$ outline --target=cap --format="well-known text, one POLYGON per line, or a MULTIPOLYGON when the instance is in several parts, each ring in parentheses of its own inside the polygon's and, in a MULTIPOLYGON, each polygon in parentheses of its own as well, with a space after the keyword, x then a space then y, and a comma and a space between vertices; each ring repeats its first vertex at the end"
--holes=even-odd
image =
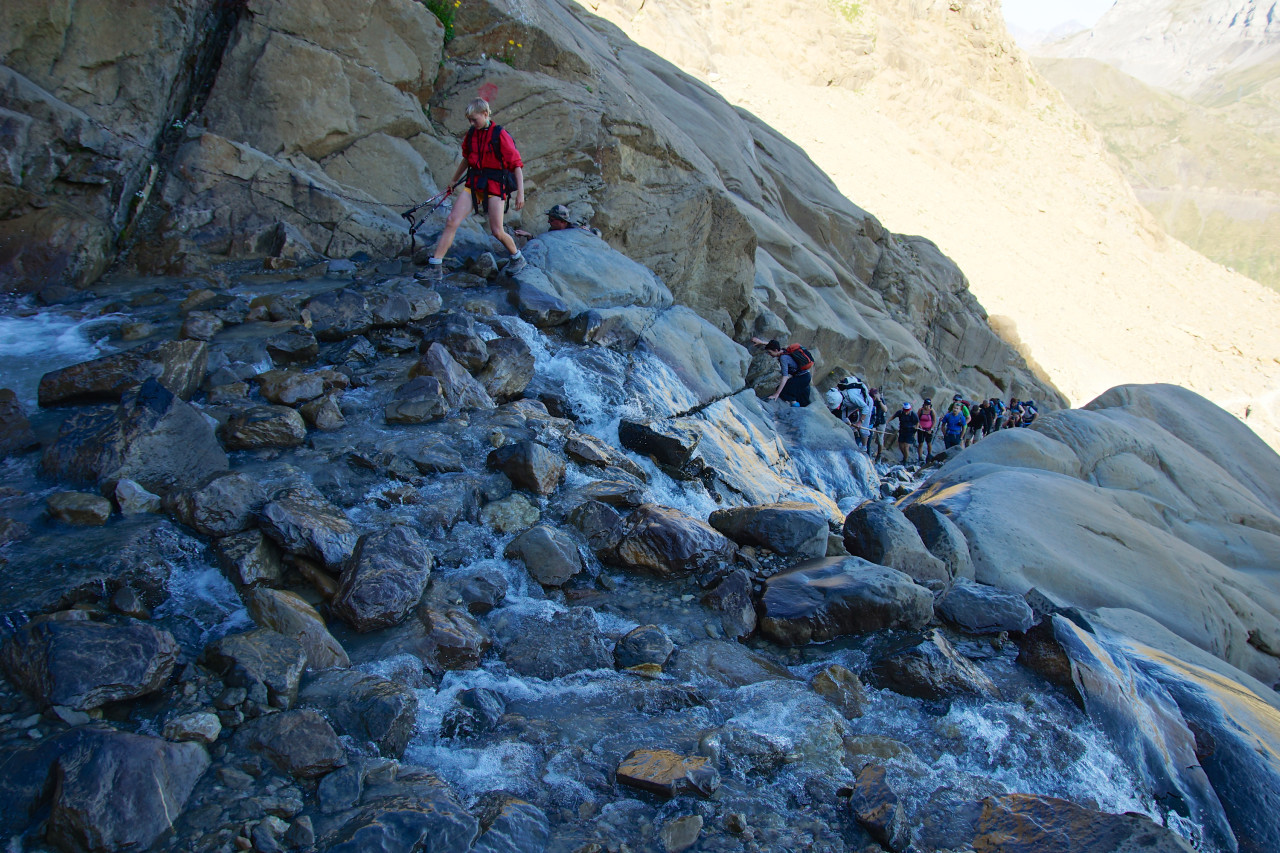
POLYGON ((559 219, 566 222, 571 222, 570 213, 566 205, 558 204, 546 211, 546 215, 551 218, 559 219))
POLYGON ((924 398, 923 401, 923 405, 931 405, 932 403, 931 399, 929 398, 924 398))
POLYGON ((953 397, 953 401, 958 402, 962 401, 963 400, 962 395, 956 393, 953 397))
POLYGON ((909 402, 904 402, 902 405, 902 409, 905 410, 911 410, 912 406, 909 402))

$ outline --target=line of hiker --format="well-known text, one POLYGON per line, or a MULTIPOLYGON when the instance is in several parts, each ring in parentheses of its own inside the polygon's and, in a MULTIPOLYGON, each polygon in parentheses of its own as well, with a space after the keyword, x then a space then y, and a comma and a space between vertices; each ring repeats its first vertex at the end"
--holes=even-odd
POLYGON ((931 398, 924 398, 917 411, 908 400, 887 419, 889 423, 896 422, 898 447, 904 465, 909 464, 911 452, 914 447, 916 462, 927 464, 934 459, 935 438, 941 437, 944 450, 957 446, 966 447, 1000 429, 1031 426, 1039 416, 1035 401, 1012 398, 1007 403, 995 397, 974 403, 955 393, 945 413, 937 415, 931 398))

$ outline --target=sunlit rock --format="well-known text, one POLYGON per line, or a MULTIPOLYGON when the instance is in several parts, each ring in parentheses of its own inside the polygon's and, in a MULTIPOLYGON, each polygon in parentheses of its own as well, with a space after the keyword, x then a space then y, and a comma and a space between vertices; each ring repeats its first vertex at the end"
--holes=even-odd
POLYGON ((684 757, 668 750, 658 749, 637 749, 626 756, 615 771, 618 783, 670 798, 687 794, 711 797, 719 787, 719 774, 705 757, 684 757))

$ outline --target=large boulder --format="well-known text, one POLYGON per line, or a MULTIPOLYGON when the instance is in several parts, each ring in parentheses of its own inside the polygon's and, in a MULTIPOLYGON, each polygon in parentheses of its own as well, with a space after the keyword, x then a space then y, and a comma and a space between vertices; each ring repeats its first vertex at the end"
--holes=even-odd
POLYGON ((499 337, 487 343, 488 360, 475 376, 493 400, 503 402, 520 398, 534 377, 535 359, 527 344, 520 337, 499 337))
POLYGON ((529 243, 524 249, 534 272, 520 277, 523 284, 527 280, 545 292, 563 301, 570 316, 578 314, 588 309, 625 306, 670 307, 673 303, 672 293, 651 270, 614 249, 598 238, 582 230, 572 229, 545 233, 529 243))
POLYGON ((645 326, 639 338, 639 349, 654 354, 695 394, 698 403, 707 403, 738 392, 744 387, 750 356, 747 351, 694 311, 684 306, 675 306, 658 314, 654 321, 645 326))
POLYGON ((207 536, 226 537, 246 530, 254 524, 256 512, 260 509, 266 497, 260 483, 254 478, 238 471, 217 476, 196 490, 170 494, 165 503, 176 519, 207 536))
POLYGON ((42 376, 38 390, 39 405, 44 407, 102 402, 119 402, 125 393, 141 385, 149 379, 154 379, 181 399, 188 400, 204 380, 208 359, 208 345, 203 342, 186 340, 166 342, 138 349, 124 351, 50 372, 42 376))
POLYGON ((225 447, 230 450, 252 450, 256 449, 299 446, 305 442, 307 433, 305 420, 297 410, 286 406, 263 405, 249 407, 232 413, 224 424, 219 427, 218 433, 225 447))
POLYGON ((891 567, 907 574, 915 581, 936 591, 944 591, 949 585, 952 577, 946 565, 928 551, 915 527, 895 505, 884 501, 868 500, 855 507, 846 517, 843 530, 845 548, 852 554, 874 563, 891 567))
POLYGON ((236 738, 249 749, 262 754, 280 770, 300 780, 317 778, 347 764, 346 754, 333 728, 321 714, 311 709, 297 709, 263 716, 243 727, 236 738))
POLYGON ((530 440, 525 440, 506 445, 491 452, 487 458, 486 464, 491 469, 498 470, 507 475, 516 487, 528 490, 540 495, 550 495, 559 485, 564 475, 566 464, 563 457, 540 443, 530 440))
POLYGON ((1000 694, 993 681, 973 663, 958 653, 942 634, 935 630, 926 633, 924 637, 908 638, 889 650, 875 662, 869 672, 869 678, 872 684, 904 695, 931 700, 947 699, 959 696, 973 696, 985 698, 997 698, 1000 694))
POLYGON ((256 624, 296 640, 304 649, 308 668, 319 669, 350 666, 350 660, 344 648, 329 632, 321 615, 303 599, 294 593, 261 587, 251 587, 240 592, 245 604, 256 624))
POLYGON ((295 703, 302 674, 307 662, 306 652, 297 640, 269 629, 259 628, 247 632, 225 636, 206 647, 203 654, 206 665, 221 676, 228 686, 242 687, 251 692, 260 684, 266 689, 269 704, 278 708, 289 708, 295 703))
POLYGON ((350 670, 328 670, 312 676, 303 686, 299 695, 300 705, 324 712, 341 733, 363 742, 373 743, 383 756, 400 759, 414 731, 418 704, 416 697, 408 688, 376 675, 350 670))
POLYGON ((425 542, 410 527, 399 525, 364 535, 359 541, 350 564, 343 572, 339 589, 331 604, 334 613, 358 631, 367 632, 399 623, 417 605, 429 581, 434 559, 425 542))
POLYGON ((708 523, 740 545, 759 545, 782 555, 807 559, 826 556, 829 529, 826 511, 819 506, 794 502, 781 503, 717 510, 710 515, 708 523))
POLYGON ((625 518, 618 532, 617 542, 607 555, 610 560, 626 568, 637 569, 662 577, 682 577, 732 559, 736 549, 732 541, 707 524, 672 508, 646 503, 625 518))
POLYGON ((431 376, 440 383, 441 391, 449 407, 462 410, 491 409, 496 405, 481 383, 471 376, 465 367, 453 358, 449 350, 436 341, 430 344, 421 360, 410 371, 411 378, 419 376, 431 376))
POLYGON ((760 603, 760 630, 764 636, 782 645, 797 645, 828 641, 842 635, 868 633, 889 628, 918 629, 933 618, 933 597, 929 591, 913 582, 907 574, 855 557, 812 560, 766 580, 760 603))
POLYGON ((331 571, 340 571, 351 557, 358 542, 357 531, 343 512, 315 492, 302 489, 290 489, 265 504, 259 512, 259 523, 265 532, 287 552, 318 561, 331 571))
POLYGON ((974 850, 1007 853, 1110 853, 1114 851, 1142 850, 1154 853, 1192 853, 1196 848, 1169 829, 1138 813, 1109 814, 1059 798, 1027 794, 1013 793, 984 799, 975 825, 974 850))
POLYGON ((950 576, 955 579, 974 580, 974 567, 963 532, 947 516, 931 505, 923 503, 913 503, 903 508, 903 514, 915 527, 925 547, 936 557, 944 563, 950 576))
POLYGON ((953 586, 937 605, 938 614, 954 625, 971 634, 983 634, 1005 632, 1025 632, 1034 624, 1035 614, 1022 596, 997 588, 958 579, 953 586))
POLYGON ((367 301, 363 295, 349 290, 342 289, 319 294, 304 303, 303 308, 309 312, 312 320, 311 331, 320 341, 337 341, 345 338, 365 334, 373 324, 373 317, 367 301))
POLYGON ((563 531, 545 524, 538 524, 515 537, 507 546, 504 552, 506 557, 522 560, 532 578, 544 586, 561 586, 583 569, 583 562, 576 541, 563 531))

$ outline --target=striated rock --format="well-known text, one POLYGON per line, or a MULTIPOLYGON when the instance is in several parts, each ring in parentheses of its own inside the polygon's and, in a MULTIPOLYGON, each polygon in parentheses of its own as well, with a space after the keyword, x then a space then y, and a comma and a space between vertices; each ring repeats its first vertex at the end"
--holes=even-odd
POLYGON ((259 481, 243 473, 233 472, 215 477, 199 488, 188 492, 173 493, 166 498, 165 505, 177 520, 210 537, 226 537, 246 530, 254 524, 256 515, 267 498, 259 481))
POLYGON ((303 489, 292 489, 265 504, 259 512, 259 522, 264 531, 288 553, 298 554, 315 560, 331 571, 340 571, 354 553, 358 540, 357 532, 344 513, 317 494, 303 489))
POLYGON ((311 332, 321 341, 337 341, 368 332, 373 323, 373 317, 367 301, 363 295, 349 290, 336 290, 320 294, 306 301, 301 307, 311 314, 311 332))
POLYGON ((859 557, 814 559, 766 580, 760 603, 760 629, 763 635, 782 645, 800 645, 812 642, 824 642, 844 634, 859 634, 891 628, 919 629, 933 618, 933 599, 928 590, 912 582, 911 578, 898 571, 869 563, 859 557))
POLYGON ((411 458, 415 466, 422 474, 449 473, 457 473, 466 469, 461 454, 450 442, 438 437, 427 440, 413 451, 411 458))
POLYGON ((949 585, 952 578, 945 565, 927 550, 915 528, 897 507, 887 502, 870 500, 862 503, 849 513, 844 522, 844 543, 848 552, 870 562, 890 567, 909 575, 914 581, 935 591, 944 591, 949 585))
POLYGON ((635 628, 619 639, 614 648, 613 656, 615 665, 619 670, 643 664, 655 664, 659 666, 664 665, 674 649, 674 644, 664 631, 657 625, 646 625, 635 628))
POLYGON ((903 514, 915 527, 925 547, 936 557, 944 563, 950 576, 954 579, 974 580, 975 570, 964 533, 946 515, 933 506, 923 503, 914 503, 902 509, 903 514))
POLYGON ((534 613, 508 613, 502 611, 492 619, 491 625, 499 644, 504 662, 520 675, 549 680, 587 669, 612 669, 613 661, 591 608, 576 607, 552 614, 534 613))
POLYGON ((148 347, 117 353, 47 373, 41 379, 38 391, 38 403, 42 407, 103 402, 120 402, 126 393, 153 379, 180 399, 188 400, 204 381, 208 358, 208 345, 202 341, 171 341, 148 347))
POLYGON ((524 563, 531 577, 543 586, 560 586, 583 570, 583 563, 576 542, 564 532, 545 524, 538 524, 515 537, 506 547, 504 555, 510 559, 519 559, 524 563))
POLYGON ((885 766, 873 763, 868 765, 858 774, 850 804, 859 825, 879 844, 888 850, 899 851, 906 849, 909 833, 898 795, 888 784, 885 766))
POLYGON ((936 606, 940 616, 968 633, 977 634, 989 634, 1003 632, 1025 633, 1034 623, 1035 615, 1023 597, 1001 589, 958 579, 944 598, 936 606))
POLYGON ((862 682, 855 673, 838 664, 832 664, 819 671, 810 681, 811 688, 837 708, 848 719, 856 719, 862 716, 866 703, 866 696, 862 682))
POLYGON ((491 452, 486 461, 487 467, 504 473, 517 488, 526 489, 540 495, 551 494, 558 486, 564 475, 566 465, 563 458, 538 442, 527 440, 503 446, 491 452))
POLYGON ((468 850, 479 833, 478 823, 455 798, 444 783, 425 769, 403 766, 396 775, 394 783, 366 790, 359 812, 333 832, 320 840, 319 848, 330 853, 365 853, 369 851, 468 850))
POLYGON ((112 491, 112 497, 119 511, 122 516, 159 513, 162 508, 162 501, 160 497, 148 491, 134 481, 126 478, 118 481, 112 491))
POLYGON ((983 799, 972 845, 976 853, 1101 853, 1105 851, 1140 850, 1156 853, 1191 853, 1195 849, 1184 839, 1144 815, 1133 813, 1118 815, 1098 812, 1063 799, 1027 794, 1014 793, 983 799))
POLYGON ((514 853, 518 851, 545 851, 551 836, 548 818, 540 808, 510 795, 501 795, 496 802, 485 803, 481 817, 484 830, 472 848, 473 853, 514 853))
POLYGON ((754 632, 757 622, 757 614, 754 600, 751 576, 744 569, 736 569, 706 593, 702 599, 702 604, 720 615, 721 626, 726 636, 732 639, 742 639, 754 632))
POLYGON ((989 677, 970 661, 959 654, 937 630, 930 630, 922 637, 911 637, 898 644, 877 660, 868 672, 869 679, 875 686, 892 690, 903 695, 932 700, 948 699, 959 696, 976 696, 986 698, 998 698, 999 691, 989 677))
POLYGON ((15 393, 9 389, 0 389, 0 460, 38 448, 40 443, 32 430, 24 410, 15 393))
POLYGON ((293 407, 321 396, 325 390, 325 383, 320 375, 293 370, 283 370, 277 369, 260 374, 256 377, 261 395, 272 404, 293 407))
POLYGON ((384 408, 384 418, 388 424, 405 425, 428 423, 442 418, 448 412, 448 403, 443 393, 441 383, 433 377, 420 376, 401 386, 396 392, 396 398, 384 408))
POLYGON ((46 500, 47 511, 51 517, 68 524, 80 526, 99 526, 107 523, 112 513, 112 505, 110 501, 98 495, 84 492, 65 491, 55 493, 46 500))
POLYGON ((710 526, 677 510, 646 503, 624 519, 616 546, 609 553, 610 559, 625 567, 644 570, 662 577, 682 577, 731 559, 736 550, 732 542, 710 526))
POLYGON ((284 568, 278 548, 261 530, 252 530, 218 539, 213 547, 219 565, 228 579, 238 586, 252 586, 258 584, 277 586, 283 578, 284 568))
POLYGON ((425 652, 428 665, 439 671, 449 670, 475 669, 493 644, 490 637, 467 612, 453 608, 442 610, 421 606, 418 611, 418 616, 425 630, 425 652))
POLYGON ((398 525, 361 536, 349 565, 343 572, 340 587, 332 603, 333 613, 358 631, 367 632, 399 623, 417 605, 429 581, 434 560, 424 541, 410 528, 398 525))
POLYGON ((626 756, 616 770, 617 783, 670 798, 686 795, 711 797, 719 787, 719 775, 706 757, 684 757, 668 750, 636 749, 626 756))
POLYGON ((305 421, 297 411, 288 407, 271 405, 254 407, 233 413, 217 432, 222 442, 228 450, 247 450, 277 447, 297 447, 305 442, 307 433, 305 421))
POLYGON ((781 555, 805 558, 826 557, 828 528, 827 513, 816 505, 793 502, 779 503, 717 510, 710 515, 708 523, 738 544, 762 546, 781 555))
POLYGON ((335 732, 328 722, 315 710, 305 709, 284 711, 264 716, 245 725, 236 736, 248 749, 261 753, 283 772, 301 780, 317 778, 347 764, 347 758, 335 732))
POLYGON ((66 480, 103 483, 129 478, 148 490, 162 496, 175 489, 191 488, 228 467, 226 455, 215 439, 212 427, 196 409, 179 399, 153 379, 148 379, 135 391, 128 392, 119 407, 78 412, 67 418, 60 427, 58 438, 44 453, 41 466, 47 474, 66 480))
POLYGON ((58 759, 54 773, 57 780, 47 820, 46 838, 59 849, 94 851, 145 850, 170 830, 211 760, 203 746, 197 743, 171 743, 161 739, 92 726, 76 729, 65 739, 66 749, 58 759))
POLYGON ((119 625, 84 621, 48 620, 28 624, 16 632, 0 650, 0 659, 11 679, 32 697, 45 704, 88 710, 111 702, 136 698, 161 689, 172 674, 179 652, 178 645, 171 634, 145 623, 132 621, 119 625))
POLYGON ((376 675, 350 670, 330 670, 317 674, 308 680, 299 693, 299 704, 324 712, 341 733, 359 741, 374 743, 382 755, 398 759, 402 757, 414 730, 418 705, 416 697, 408 688, 376 675))
POLYGON ((205 311, 192 311, 185 317, 179 332, 179 339, 207 342, 212 340, 224 326, 224 322, 214 313, 205 311))
POLYGON ((165 739, 177 742, 193 742, 208 745, 214 743, 218 738, 222 729, 221 722, 216 714, 209 712, 194 712, 175 717, 166 722, 163 731, 165 739))
POLYGON ((240 687, 250 691, 260 684, 265 687, 269 703, 276 708, 290 708, 296 703, 300 679, 307 664, 307 655, 299 641, 270 629, 260 628, 243 633, 230 635, 212 643, 204 649, 203 658, 209 668, 220 675, 229 687, 240 687))
POLYGON ((490 409, 495 408, 495 404, 481 384, 460 364, 450 354, 449 350, 439 343, 432 343, 420 361, 410 369, 410 378, 423 377, 433 377, 440 383, 441 391, 449 407, 461 410, 490 409))
POLYGON ((256 624, 297 640, 306 654, 308 668, 317 669, 350 666, 350 661, 345 650, 329 632, 321 616, 303 599, 292 593, 258 586, 243 589, 240 594, 256 624))
POLYGON ((703 640, 682 645, 669 661, 665 669, 675 678, 687 681, 696 678, 708 678, 726 686, 735 688, 768 680, 778 679, 789 680, 794 678, 788 669, 774 660, 734 642, 715 640, 703 640))
POLYGON ((520 398, 534 377, 535 363, 532 352, 524 341, 516 337, 500 337, 487 343, 488 359, 475 377, 484 387, 489 396, 498 403, 520 398))

